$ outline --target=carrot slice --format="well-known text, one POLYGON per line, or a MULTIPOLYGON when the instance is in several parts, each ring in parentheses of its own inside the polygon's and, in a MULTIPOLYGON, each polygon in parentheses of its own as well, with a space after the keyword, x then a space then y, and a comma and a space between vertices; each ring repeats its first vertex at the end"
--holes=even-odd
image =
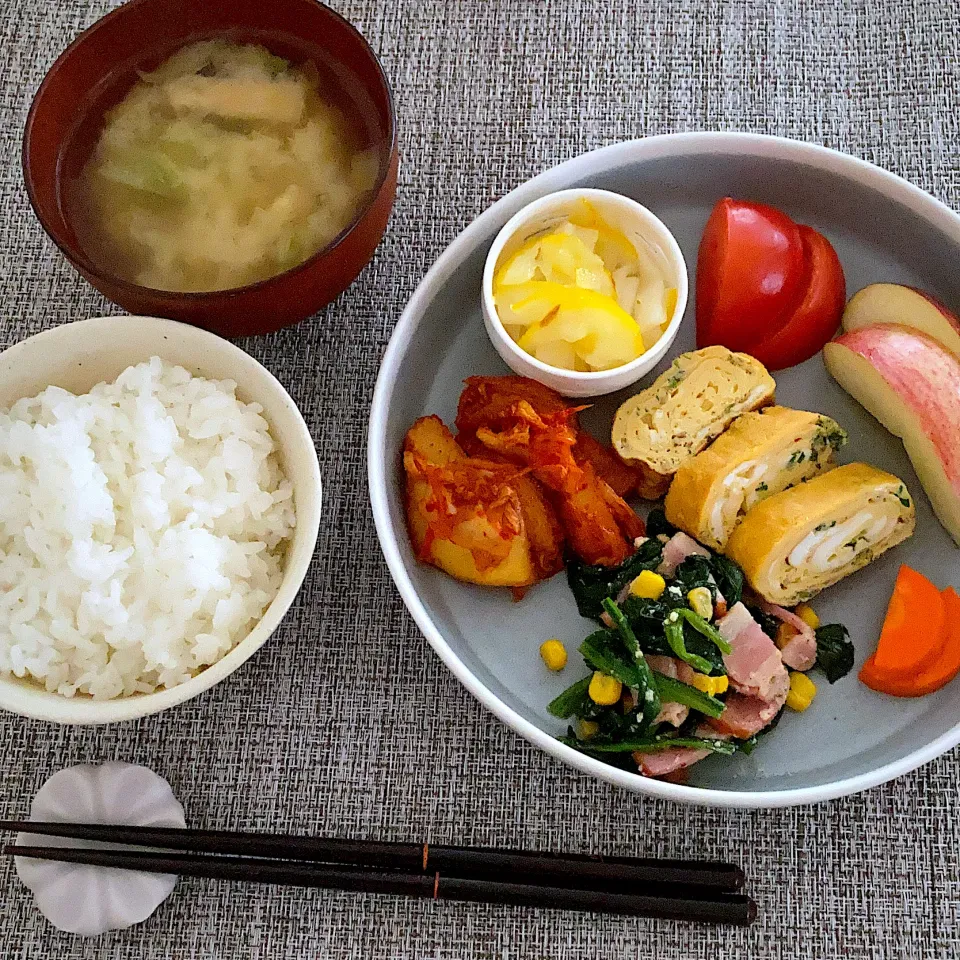
POLYGON ((924 696, 942 688, 960 672, 960 597, 953 588, 948 588, 942 592, 946 612, 945 643, 936 660, 910 680, 899 681, 889 677, 878 676, 872 656, 864 666, 860 675, 862 681, 873 689, 900 697, 917 697, 924 696))
POLYGON ((874 667, 878 674, 892 680, 907 681, 914 679, 919 672, 935 662, 945 643, 944 627, 946 620, 944 599, 938 589, 923 575, 905 565, 900 568, 877 648, 873 656, 874 667))
POLYGON ((870 688, 878 692, 885 693, 889 692, 887 686, 889 679, 877 670, 875 663, 875 654, 869 657, 862 666, 858 676, 861 682, 870 688))

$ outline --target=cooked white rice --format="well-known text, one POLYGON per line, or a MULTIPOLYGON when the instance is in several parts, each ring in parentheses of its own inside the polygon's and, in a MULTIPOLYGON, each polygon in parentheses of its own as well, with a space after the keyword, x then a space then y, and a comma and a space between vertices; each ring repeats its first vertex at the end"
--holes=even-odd
POLYGON ((203 379, 155 357, 78 397, 55 386, 0 413, 0 673, 30 679, 61 695, 88 694, 99 700, 176 686, 223 656, 249 631, 276 594, 282 578, 283 548, 295 525, 292 485, 285 479, 261 406, 236 399, 234 382, 203 379))

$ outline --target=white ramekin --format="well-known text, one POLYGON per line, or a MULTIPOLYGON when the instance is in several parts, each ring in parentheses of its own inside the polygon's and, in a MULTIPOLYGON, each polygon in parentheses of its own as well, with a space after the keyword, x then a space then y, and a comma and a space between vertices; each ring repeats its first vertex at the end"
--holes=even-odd
POLYGON ((688 276, 684 257, 673 235, 662 221, 641 204, 631 198, 605 190, 581 188, 561 191, 544 196, 523 208, 506 223, 495 239, 488 253, 482 278, 482 308, 486 330, 498 354, 514 372, 538 381, 567 397, 591 397, 611 393, 633 384, 653 369, 666 353, 676 336, 683 318, 688 298, 688 276), (628 364, 610 370, 591 372, 570 371, 548 365, 522 350, 505 329, 497 312, 493 292, 493 281, 498 262, 505 249, 516 249, 528 238, 558 223, 571 214, 579 199, 587 199, 609 225, 625 234, 636 245, 645 243, 667 270, 667 286, 677 288, 677 303, 667 328, 653 347, 628 364))

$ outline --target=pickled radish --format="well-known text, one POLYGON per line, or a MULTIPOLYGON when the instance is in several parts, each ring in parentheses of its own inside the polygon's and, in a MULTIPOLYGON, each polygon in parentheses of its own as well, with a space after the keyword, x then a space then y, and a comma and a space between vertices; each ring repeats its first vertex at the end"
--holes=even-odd
POLYGON ((528 353, 550 366, 572 370, 608 370, 635 360, 658 341, 672 319, 677 303, 677 289, 667 287, 654 253, 640 237, 635 242, 606 222, 586 199, 581 199, 566 221, 526 239, 499 263, 492 286, 497 311, 507 333, 528 353))
MULTIPOLYGON (((608 370, 627 363, 644 353, 643 340, 635 321, 610 298, 589 290, 567 288, 555 294, 555 307, 536 322, 530 325, 518 342, 520 347, 544 362, 553 364, 554 360, 566 360, 569 364, 570 354, 562 344, 572 347, 574 363, 564 369, 577 369, 577 358, 591 370, 608 370)), ((538 309, 547 301, 540 300, 538 309)))
POLYGON ((632 313, 635 305, 640 284, 640 277, 630 273, 629 267, 625 266, 616 270, 612 275, 618 304, 625 312, 632 313))
POLYGON ((613 294, 613 282, 604 262, 579 235, 557 232, 534 238, 522 246, 498 272, 495 282, 497 288, 514 286, 534 281, 542 281, 592 289, 607 295, 613 294))

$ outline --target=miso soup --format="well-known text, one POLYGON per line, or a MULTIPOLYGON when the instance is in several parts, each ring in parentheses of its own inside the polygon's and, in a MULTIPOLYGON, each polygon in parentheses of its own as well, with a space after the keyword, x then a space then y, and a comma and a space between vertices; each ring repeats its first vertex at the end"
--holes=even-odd
POLYGON ((141 78, 105 118, 105 125, 75 187, 74 218, 80 244, 95 263, 138 285, 171 291, 196 292, 235 288, 268 279, 302 262, 332 242, 357 216, 379 181, 381 157, 375 148, 364 149, 355 125, 324 91, 319 72, 310 64, 297 67, 260 46, 216 40, 193 43, 141 78))

